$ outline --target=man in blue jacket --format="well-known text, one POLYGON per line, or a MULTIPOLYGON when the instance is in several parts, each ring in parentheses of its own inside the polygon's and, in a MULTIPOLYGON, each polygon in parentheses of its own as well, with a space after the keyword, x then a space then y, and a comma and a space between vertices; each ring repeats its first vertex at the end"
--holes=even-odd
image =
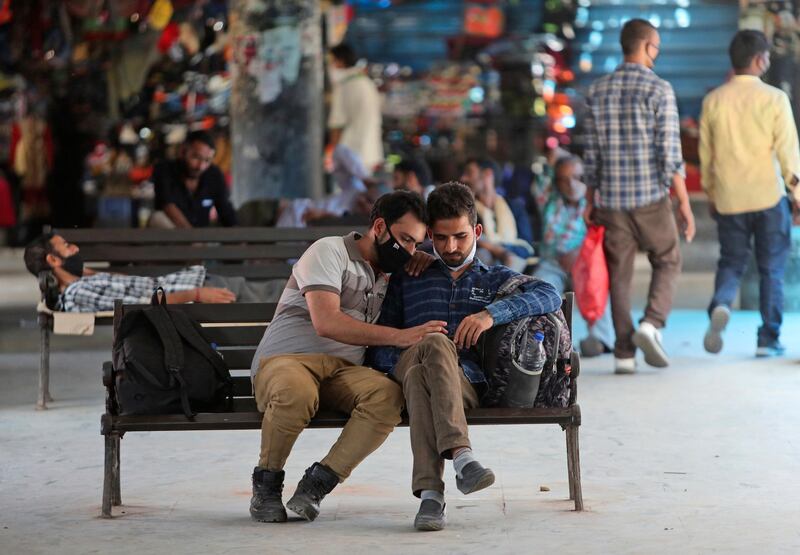
POLYGON ((473 349, 481 334, 493 327, 525 317, 545 314, 558 310, 562 300, 553 286, 540 280, 523 285, 521 294, 496 300, 495 295, 502 284, 517 273, 503 266, 488 267, 475 258, 476 246, 483 228, 478 224, 474 197, 469 188, 459 183, 448 183, 437 188, 428 197, 429 233, 437 260, 417 278, 398 272, 391 279, 379 321, 383 325, 405 328, 433 319, 447 322, 446 333, 430 334, 416 345, 404 350, 393 347, 380 347, 370 350, 370 362, 374 368, 388 373, 402 384, 409 416, 413 464, 412 491, 423 500, 414 523, 417 530, 441 530, 445 524, 444 483, 442 479, 444 459, 453 459, 458 489, 465 495, 487 487, 494 483, 494 474, 476 460, 471 449, 464 409, 477 407, 486 380, 473 349))

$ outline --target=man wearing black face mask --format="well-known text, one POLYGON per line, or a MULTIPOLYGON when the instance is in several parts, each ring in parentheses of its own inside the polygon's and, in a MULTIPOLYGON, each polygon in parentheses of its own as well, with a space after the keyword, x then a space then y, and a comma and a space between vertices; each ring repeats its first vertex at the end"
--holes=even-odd
POLYGON ((452 459, 458 489, 465 495, 490 486, 494 481, 493 472, 478 462, 472 453, 464 410, 479 405, 479 395, 486 380, 474 352, 470 350, 487 329, 524 317, 540 315, 557 310, 561 304, 560 296, 551 284, 538 280, 522 285, 520 294, 495 300, 498 288, 510 278, 519 274, 504 266, 487 267, 475 255, 477 242, 483 231, 478 222, 474 196, 467 186, 455 182, 439 186, 428 196, 429 232, 438 261, 414 278, 401 271, 392 276, 379 324, 395 327, 415 326, 431 319, 441 319, 447 326, 441 333, 429 334, 416 344, 405 349, 400 346, 387 346, 370 349, 368 360, 376 369, 389 373, 402 386, 410 421, 411 443, 414 460, 412 482, 412 493, 422 499, 415 523, 416 529, 427 531, 441 530, 445 525, 444 482, 442 478, 444 459, 452 459))
POLYGON ((194 302, 212 303, 249 302, 272 302, 277 298, 275 282, 251 283, 240 277, 219 276, 208 274, 203 266, 192 266, 173 273, 155 277, 128 275, 94 271, 84 267, 78 246, 68 242, 60 235, 46 234, 31 242, 25 249, 24 258, 27 269, 36 277, 43 271, 51 272, 56 279, 60 293, 58 305, 49 307, 69 312, 100 312, 113 310, 114 302, 119 299, 128 304, 147 303, 156 287, 161 287, 167 292, 167 302, 175 304, 194 302))
POLYGON ((318 514, 321 500, 368 455, 380 446, 399 421, 403 399, 401 388, 385 375, 363 365, 365 346, 373 345, 412 346, 428 334, 443 331, 445 322, 430 320, 408 330, 376 325, 388 282, 388 274, 397 272, 410 260, 418 244, 424 240, 426 215, 424 201, 415 193, 399 191, 378 198, 371 216, 371 227, 362 235, 355 233, 342 237, 328 237, 315 242, 296 263, 273 318, 255 354, 251 368, 257 408, 264 413, 260 457, 252 475, 253 491, 250 508, 251 518, 263 522, 285 522, 288 516, 282 500, 285 463, 296 439, 319 408, 349 413, 350 418, 337 441, 326 456, 307 469, 286 507, 308 520, 314 520, 318 514))

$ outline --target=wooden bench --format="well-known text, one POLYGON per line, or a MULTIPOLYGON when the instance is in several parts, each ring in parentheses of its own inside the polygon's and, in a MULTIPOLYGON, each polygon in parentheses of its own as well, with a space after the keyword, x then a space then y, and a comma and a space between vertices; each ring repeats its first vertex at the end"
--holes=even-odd
MULTIPOLYGON (((137 275, 156 276, 175 271, 190 264, 205 264, 211 273, 223 276, 240 276, 250 280, 287 279, 291 272, 291 266, 287 261, 299 257, 311 242, 322 237, 348 234, 351 227, 260 228, 204 228, 165 230, 151 229, 58 229, 53 232, 78 245, 87 267, 106 271, 137 275)), ((49 270, 38 276, 41 296, 37 319, 40 329, 40 365, 37 409, 47 409, 47 402, 52 401, 49 391, 50 338, 54 331, 54 319, 61 317, 45 307, 52 307, 52 299, 57 299, 59 292, 55 278, 49 270)), ((112 313, 96 313, 93 325, 111 325, 112 313)))
MULTIPOLYGON (((215 430, 255 430, 261 428, 262 416, 257 410, 250 379, 250 366, 255 350, 274 311, 275 304, 201 305, 176 305, 175 309, 184 311, 203 326, 203 334, 209 342, 216 343, 231 371, 234 381, 234 399, 232 411, 223 413, 200 413, 190 422, 183 414, 150 416, 119 416, 113 365, 108 361, 103 368, 103 381, 107 391, 105 413, 101 418, 101 433, 105 438, 105 465, 102 501, 102 517, 111 518, 113 506, 121 505, 120 478, 120 441, 126 432, 144 432, 215 430)), ((472 425, 558 424, 566 431, 567 464, 570 499, 574 500, 575 511, 583 510, 580 468, 578 429, 581 423, 581 414, 577 399, 577 378, 580 371, 580 358, 574 352, 571 364, 570 402, 567 408, 501 409, 480 408, 467 411, 468 423, 472 425)), ((320 410, 312 420, 308 428, 340 428, 347 422, 348 415, 320 410)), ((114 317, 116 331, 123 315, 129 310, 142 306, 117 304, 114 317)), ((564 311, 571 331, 572 327, 572 294, 567 294, 564 303, 564 311)), ((401 425, 405 426, 409 423, 405 418, 401 425)))

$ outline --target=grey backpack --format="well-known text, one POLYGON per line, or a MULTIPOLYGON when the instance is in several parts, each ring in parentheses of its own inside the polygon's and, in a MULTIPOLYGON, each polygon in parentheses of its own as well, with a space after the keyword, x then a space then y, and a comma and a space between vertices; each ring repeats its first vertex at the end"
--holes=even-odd
MULTIPOLYGON (((509 382, 513 375, 530 362, 529 351, 537 347, 534 336, 538 330, 544 334, 543 343, 546 355, 546 360, 538 382, 538 392, 529 394, 535 397, 532 407, 568 407, 570 392, 569 366, 572 350, 572 341, 566 319, 560 310, 540 316, 528 317, 495 327, 483 334, 477 346, 482 368, 487 379, 487 387, 480 404, 487 407, 504 407, 509 382)), ((538 279, 525 275, 519 275, 511 278, 502 285, 495 296, 495 300, 517 293, 521 285, 538 279)))

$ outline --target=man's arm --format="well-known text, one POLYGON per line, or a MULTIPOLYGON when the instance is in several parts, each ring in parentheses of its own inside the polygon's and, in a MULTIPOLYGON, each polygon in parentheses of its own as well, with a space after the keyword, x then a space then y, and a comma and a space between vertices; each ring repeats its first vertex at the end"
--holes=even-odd
POLYGON ((785 183, 792 193, 793 204, 796 208, 800 208, 800 187, 796 187, 800 177, 800 148, 798 144, 798 136, 789 99, 785 93, 780 94, 780 103, 776 115, 774 138, 774 147, 785 183))
POLYGON ((584 125, 585 147, 583 161, 583 180, 587 186, 586 199, 586 206, 584 210, 584 219, 587 225, 591 224, 593 215, 595 196, 595 192, 600 184, 600 177, 602 165, 602 161, 597 134, 596 124, 592 108, 591 88, 586 100, 586 111, 584 115, 584 125))
POLYGON ((704 99, 700 122, 699 155, 700 161, 702 186, 708 197, 711 207, 714 203, 714 193, 715 188, 714 175, 712 171, 713 159, 713 139, 711 123, 712 118, 709 98, 704 99))
POLYGON ((319 336, 350 345, 373 346, 385 345, 405 348, 414 345, 429 333, 446 333, 446 321, 431 321, 416 327, 405 329, 398 329, 387 326, 367 323, 355 319, 341 311, 339 293, 318 289, 306 292, 305 296, 315 331, 319 336))
MULTIPOLYGON (((479 312, 465 317, 459 325, 454 336, 453 341, 459 349, 468 348, 475 345, 483 332, 494 326, 504 324, 524 317, 541 315, 553 312, 561 307, 561 298, 554 286, 542 280, 537 279, 524 283, 520 288, 520 293, 494 301, 479 312)), ((509 277, 518 274, 506 269, 503 274, 509 277)))
POLYGON ((236 298, 235 294, 228 289, 211 287, 201 287, 179 291, 175 291, 167 293, 167 304, 182 304, 192 302, 211 303, 222 304, 235 302, 236 298))
POLYGON ((169 203, 163 206, 163 211, 175 225, 178 228, 183 228, 187 229, 193 227, 180 209, 173 203, 169 203))
POLYGON ((664 186, 669 187, 675 184, 674 175, 679 175, 682 179, 685 178, 685 168, 682 153, 680 138, 680 126, 676 100, 672 87, 665 82, 664 89, 657 99, 656 104, 656 112, 655 145, 661 168, 664 186))
POLYGON ((212 166, 211 170, 215 172, 215 206, 220 222, 223 226, 230 227, 237 225, 237 219, 236 212, 230 200, 230 195, 225 181, 224 174, 216 166, 212 166))

